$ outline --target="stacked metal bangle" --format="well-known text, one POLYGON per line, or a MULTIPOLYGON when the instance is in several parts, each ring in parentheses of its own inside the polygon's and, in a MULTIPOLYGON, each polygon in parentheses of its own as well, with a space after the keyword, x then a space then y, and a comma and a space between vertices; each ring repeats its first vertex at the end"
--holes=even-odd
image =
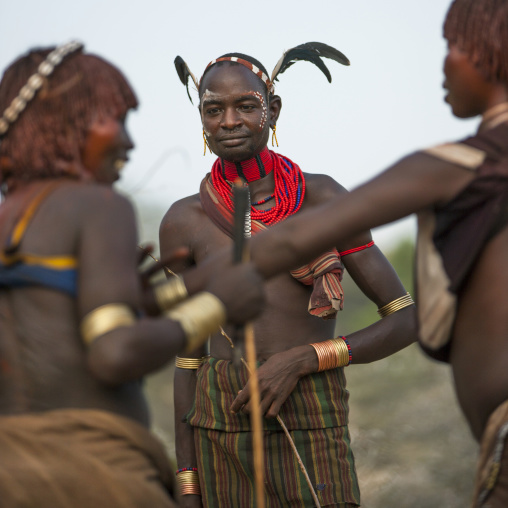
POLYGON ((317 343, 309 344, 315 349, 318 359, 319 364, 318 367, 318 372, 319 372, 349 365, 351 360, 350 350, 345 339, 341 337, 317 343))
POLYGON ((201 495, 201 491, 200 486, 198 472, 193 470, 185 470, 177 473, 177 482, 180 493, 181 496, 188 495, 201 495))
POLYGON ((211 334, 217 332, 226 321, 226 310, 221 300, 212 294, 207 292, 202 292, 177 305, 166 314, 167 317, 178 322, 184 331, 187 339, 187 345, 185 351, 190 352, 195 350, 203 344, 211 334))
POLYGON ((37 72, 32 75, 21 89, 17 96, 12 100, 10 105, 5 109, 0 120, 0 137, 6 134, 11 124, 15 122, 28 103, 33 99, 37 92, 42 87, 45 78, 52 74, 54 70, 62 61, 65 56, 82 48, 83 44, 76 41, 72 41, 58 47, 47 55, 46 59, 39 65, 37 72))
POLYGON ((183 280, 180 276, 175 276, 168 281, 154 287, 154 295, 158 306, 161 311, 166 311, 174 307, 175 305, 188 298, 188 292, 183 280))
POLYGON ((196 358, 185 358, 176 356, 175 362, 175 366, 178 368, 190 370, 196 370, 200 368, 204 361, 206 357, 196 358))
POLYGON ((409 292, 405 295, 396 299, 380 308, 377 311, 381 318, 387 317, 387 316, 396 312, 404 308, 415 304, 409 292))

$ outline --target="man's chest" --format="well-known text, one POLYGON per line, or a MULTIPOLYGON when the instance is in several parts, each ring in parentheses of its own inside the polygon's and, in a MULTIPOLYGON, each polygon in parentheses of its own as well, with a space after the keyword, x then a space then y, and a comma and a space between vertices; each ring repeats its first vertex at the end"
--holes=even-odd
POLYGON ((193 233, 191 242, 194 261, 198 264, 206 257, 222 249, 229 247, 233 248, 233 240, 225 233, 203 212, 203 214, 200 219, 200 228, 193 233))

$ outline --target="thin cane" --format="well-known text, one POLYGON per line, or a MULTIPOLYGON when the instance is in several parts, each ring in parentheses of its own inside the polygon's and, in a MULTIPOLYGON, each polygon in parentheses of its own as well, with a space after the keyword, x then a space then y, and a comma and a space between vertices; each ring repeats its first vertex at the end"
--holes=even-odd
MULTIPOLYGON (((247 359, 250 375, 252 410, 249 416, 253 433, 254 469, 256 500, 257 508, 265 508, 264 483, 263 426, 260 405, 260 396, 258 383, 253 325, 251 322, 244 324, 243 331, 247 359)), ((248 262, 249 255, 245 241, 245 218, 250 210, 249 188, 243 186, 239 180, 234 186, 233 190, 234 210, 234 240, 233 263, 248 262)))
MULTIPOLYGON (((321 508, 319 500, 313 486, 307 471, 291 436, 285 424, 279 414, 277 414, 276 418, 284 432, 289 443, 292 449, 298 464, 301 471, 304 476, 308 486, 312 497, 317 508, 321 508)), ((221 327, 221 333, 228 341, 233 350, 235 346, 231 339, 221 327)), ((249 367, 247 363, 242 357, 241 361, 249 371, 249 367)))

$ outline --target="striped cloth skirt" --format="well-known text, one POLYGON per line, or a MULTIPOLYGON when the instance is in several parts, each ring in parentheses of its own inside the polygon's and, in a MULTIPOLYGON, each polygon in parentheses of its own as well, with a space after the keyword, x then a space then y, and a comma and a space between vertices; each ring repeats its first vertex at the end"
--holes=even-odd
MULTIPOLYGON (((195 428, 195 440, 198 466, 204 506, 218 508, 256 508, 254 495, 255 489, 253 462, 252 433, 247 432, 232 433, 200 428, 195 428)), ((322 506, 359 506, 360 502, 359 490, 347 426, 333 428, 289 431, 298 450, 319 500, 322 506)), ((265 503, 267 508, 291 507, 306 508, 315 506, 305 478, 299 467, 286 435, 281 431, 264 431, 264 461, 265 503)))
MULTIPOLYGON (((249 374, 237 370, 227 361, 209 358, 197 372, 197 388, 195 405, 187 420, 194 428, 196 451, 204 506, 216 508, 255 508, 252 437, 248 415, 232 414, 229 410, 232 400, 247 381, 249 374)), ((360 496, 347 422, 347 394, 342 369, 336 369, 303 378, 278 413, 288 428, 322 506, 360 506, 360 496)), ((264 472, 266 508, 284 507, 307 508, 314 506, 310 490, 287 438, 276 419, 264 421, 264 472)))

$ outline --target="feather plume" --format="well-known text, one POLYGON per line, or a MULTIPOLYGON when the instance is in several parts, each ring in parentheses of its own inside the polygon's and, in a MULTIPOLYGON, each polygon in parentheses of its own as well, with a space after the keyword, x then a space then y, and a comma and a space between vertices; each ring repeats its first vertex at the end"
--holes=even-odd
POLYGON ((298 60, 305 60, 310 62, 317 66, 325 75, 330 83, 332 80, 331 74, 321 58, 329 58, 343 65, 349 66, 350 62, 346 56, 338 50, 326 44, 318 42, 309 42, 297 46, 286 51, 276 64, 271 76, 271 82, 277 81, 277 76, 283 72, 298 60))
POLYGON ((193 103, 189 90, 188 84, 189 76, 195 84, 197 90, 199 89, 199 85, 195 77, 183 59, 179 56, 177 56, 174 61, 175 67, 181 82, 185 85, 189 99, 193 103))

